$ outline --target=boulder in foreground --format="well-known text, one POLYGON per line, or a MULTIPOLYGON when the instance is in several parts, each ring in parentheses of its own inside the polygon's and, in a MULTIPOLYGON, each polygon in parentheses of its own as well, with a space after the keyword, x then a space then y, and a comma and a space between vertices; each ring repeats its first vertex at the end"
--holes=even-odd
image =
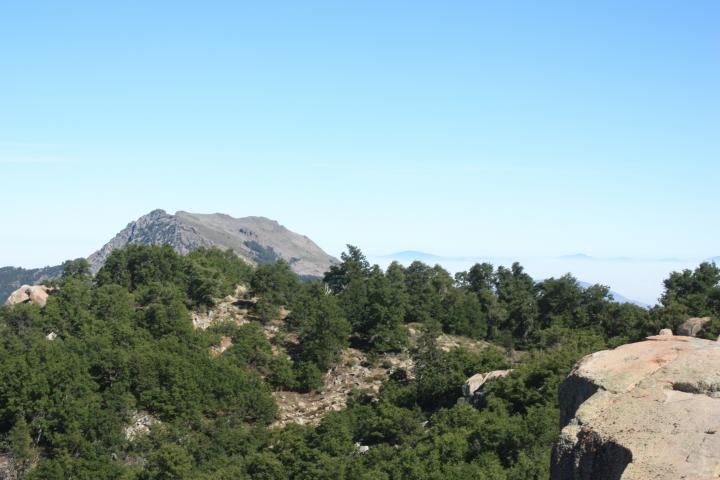
POLYGON ((649 338, 645 341, 595 353, 581 360, 561 386, 559 394, 562 432, 552 451, 551 480, 669 479, 701 479, 720 478, 720 343, 684 336, 661 335, 649 338))

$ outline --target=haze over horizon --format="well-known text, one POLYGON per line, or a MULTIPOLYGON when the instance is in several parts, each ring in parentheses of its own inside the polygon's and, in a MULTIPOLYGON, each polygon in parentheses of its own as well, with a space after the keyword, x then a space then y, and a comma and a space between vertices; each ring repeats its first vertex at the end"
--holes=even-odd
POLYGON ((362 0, 202 0, 2 0, 0 9, 0 480, 375 479, 637 479, 720 478, 720 221, 720 0, 539 0, 362 0))
MULTIPOLYGON (((591 284, 599 283, 610 287, 616 298, 644 305, 654 305, 658 300, 663 289, 663 281, 670 272, 693 268, 703 261, 717 261, 719 257, 707 258, 679 258, 665 257, 661 258, 639 257, 595 257, 582 253, 555 256, 547 255, 488 255, 474 254, 449 256, 415 250, 386 253, 364 252, 371 263, 376 263, 385 268, 395 259, 406 266, 416 259, 430 265, 440 264, 452 274, 467 270, 475 263, 487 262, 496 265, 510 266, 513 262, 519 262, 534 279, 540 280, 570 273, 582 283, 591 284)), ((12 265, 28 268, 59 264, 66 259, 75 258, 68 256, 44 264, 30 265, 12 265)), ((100 242, 93 252, 101 247, 110 237, 100 242)), ((340 257, 341 251, 335 252, 329 251, 332 256, 340 257)), ((90 253, 78 255, 86 257, 90 253)), ((0 263, 0 267, 8 265, 0 263)))
POLYGON ((350 242, 375 256, 414 248, 444 256, 555 257, 581 252, 598 257, 705 259, 717 255, 720 146, 720 65, 717 61, 719 3, 709 1, 582 4, 558 1, 556 8, 518 2, 494 4, 480 2, 244 3, 211 1, 200 4, 131 1, 118 4, 87 2, 9 2, 0 5, 0 166, 2 170, 3 234, 0 238, 0 265, 36 267, 90 254, 131 221, 155 208, 269 217, 310 238, 335 256, 350 242))

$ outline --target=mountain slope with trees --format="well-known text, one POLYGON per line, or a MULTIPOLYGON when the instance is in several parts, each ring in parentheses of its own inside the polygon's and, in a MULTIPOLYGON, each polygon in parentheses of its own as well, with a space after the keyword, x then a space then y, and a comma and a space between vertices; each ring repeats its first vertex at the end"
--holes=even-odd
MULTIPOLYGON (((293 272, 302 277, 321 277, 337 260, 325 252, 309 238, 291 231, 273 220, 262 217, 234 218, 224 214, 199 214, 179 212, 173 215, 159 209, 151 212, 130 223, 114 237, 88 258, 93 273, 99 271, 114 250, 132 245, 171 245, 176 252, 186 255, 200 247, 214 247, 223 250, 230 249, 251 264, 260 265, 282 260, 286 261, 293 272)), ((47 279, 58 279, 62 272, 62 265, 33 269, 10 267, 0 267, 0 300, 4 301, 10 293, 24 284, 35 284, 47 279)))
POLYGON ((641 339, 663 327, 673 327, 692 314, 713 317, 703 336, 717 335, 720 306, 720 270, 713 264, 704 263, 695 270, 675 273, 668 278, 661 305, 650 310, 612 301, 605 286, 581 287, 571 275, 535 283, 517 263, 510 268, 479 264, 453 277, 439 266, 392 264, 385 270, 369 264, 360 250, 352 246, 321 280, 301 282, 285 261, 253 267, 229 251, 202 247, 183 257, 170 246, 132 245, 114 250, 95 276, 86 260, 68 261, 46 306, 22 305, 0 308, 0 464, 22 479, 444 479, 543 479, 548 477, 551 446, 559 431, 558 385, 579 358, 593 351, 641 339), (413 358, 413 371, 394 368, 379 392, 351 391, 345 410, 328 413, 318 425, 269 427, 278 416, 273 390, 305 392, 320 389, 325 371, 332 368, 349 345, 366 353, 369 363, 389 352, 404 352, 413 358), (194 329, 189 312, 211 309, 217 300, 235 291, 237 284, 248 285, 249 323, 219 322, 204 330, 194 329), (473 406, 462 399, 462 384, 470 375, 513 366, 512 373, 485 386, 483 406, 473 406), (441 349, 436 341, 441 331, 492 342, 502 349, 441 349), (141 411, 158 420, 146 434, 129 437, 123 432, 141 411), (262 330, 266 324, 281 325, 271 342, 262 330), (210 353, 224 336, 233 341, 222 353, 210 353), (418 343, 410 345, 409 326, 420 331, 418 343))

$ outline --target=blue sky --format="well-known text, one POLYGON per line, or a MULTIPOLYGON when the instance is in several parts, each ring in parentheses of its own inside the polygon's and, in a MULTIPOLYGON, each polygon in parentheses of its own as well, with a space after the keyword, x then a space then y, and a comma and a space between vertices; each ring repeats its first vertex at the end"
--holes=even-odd
POLYGON ((312 238, 330 253, 338 254, 346 243, 356 244, 372 255, 413 248, 443 255, 551 256, 583 252, 591 255, 700 258, 720 255, 718 215, 720 168, 720 1, 502 2, 460 1, 267 2, 68 2, 3 1, 0 7, 0 196, 3 205, 0 265, 40 266, 91 253, 129 221, 155 208, 271 217, 312 238))

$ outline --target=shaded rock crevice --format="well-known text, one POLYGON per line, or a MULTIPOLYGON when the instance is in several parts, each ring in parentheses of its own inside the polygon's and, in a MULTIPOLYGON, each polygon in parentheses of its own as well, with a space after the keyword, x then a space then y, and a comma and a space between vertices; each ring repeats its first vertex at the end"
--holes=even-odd
POLYGON ((603 439, 598 433, 586 428, 579 428, 574 438, 566 438, 558 442, 553 448, 551 460, 551 478, 555 480, 620 480, 627 467, 632 461, 632 452, 612 439, 603 439))
POLYGON ((559 387, 560 411, 560 427, 563 428, 574 418, 578 408, 588 399, 598 391, 599 386, 590 379, 579 375, 578 376, 574 370, 559 387))
POLYGON ((672 385, 673 390, 693 394, 708 395, 712 398, 720 398, 720 383, 708 383, 702 380, 696 383, 688 382, 674 382, 672 385))

